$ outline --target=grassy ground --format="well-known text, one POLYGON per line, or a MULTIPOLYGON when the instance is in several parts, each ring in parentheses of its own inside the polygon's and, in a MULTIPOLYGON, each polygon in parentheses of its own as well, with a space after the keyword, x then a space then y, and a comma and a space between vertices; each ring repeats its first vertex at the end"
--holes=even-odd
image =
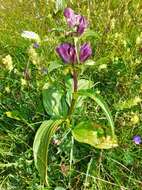
MULTIPOLYGON (((142 91, 142 39, 138 38, 142 30, 142 4, 140 0, 117 0, 107 1, 103 0, 77 1, 71 0, 66 3, 76 11, 87 17, 90 23, 90 28, 96 34, 85 38, 92 43, 93 53, 92 59, 96 62, 95 66, 88 69, 83 77, 93 80, 96 89, 103 95, 111 110, 115 122, 116 132, 118 137, 119 147, 109 150, 98 150, 93 148, 88 145, 78 143, 72 140, 70 135, 61 131, 54 136, 54 140, 62 141, 57 145, 53 142, 50 148, 49 180, 52 190, 59 186, 65 189, 80 190, 78 189, 89 190, 103 190, 107 189, 118 190, 138 190, 142 189, 142 161, 141 157, 142 153, 141 145, 137 145, 132 141, 133 135, 142 134, 142 105, 141 101, 142 91), (73 151, 73 162, 71 172, 69 169, 71 151, 73 151)), ((0 0, 0 104, 0 189, 7 190, 34 190, 39 189, 39 177, 34 165, 32 147, 33 141, 36 131, 40 125, 40 122, 48 118, 44 110, 42 103, 41 90, 43 85, 47 79, 46 68, 48 69, 49 63, 57 58, 54 50, 58 43, 64 40, 64 35, 62 31, 50 32, 54 28, 65 27, 65 20, 63 20, 63 11, 58 11, 55 5, 55 1, 0 0), (22 30, 30 30, 36 32, 43 38, 47 37, 47 41, 37 50, 40 61, 37 65, 33 64, 28 50, 31 43, 21 37, 22 30), (8 69, 4 64, 2 60, 7 55, 11 55, 13 62, 13 68, 10 73, 8 69), (15 115, 11 116, 11 112, 15 115)), ((86 117, 90 118, 94 118, 101 122, 104 118, 100 113, 98 108, 94 108, 93 104, 86 102, 86 117)))

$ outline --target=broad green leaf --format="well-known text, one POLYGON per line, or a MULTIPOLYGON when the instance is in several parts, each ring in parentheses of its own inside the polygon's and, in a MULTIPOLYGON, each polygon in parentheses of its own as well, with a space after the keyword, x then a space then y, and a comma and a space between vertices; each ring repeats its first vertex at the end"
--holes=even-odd
POLYGON ((89 144, 90 145, 94 147, 102 149, 106 149, 113 148, 118 146, 117 142, 116 137, 106 136, 105 138, 104 133, 104 132, 100 125, 94 123, 89 121, 84 121, 75 126, 75 127, 72 131, 72 133, 75 139, 80 142, 89 144))
POLYGON ((112 136, 115 136, 114 131, 114 124, 112 116, 110 111, 107 105, 104 101, 103 98, 92 90, 80 90, 79 92, 78 90, 78 95, 82 97, 83 96, 87 97, 86 98, 88 97, 92 99, 101 107, 104 112, 109 123, 111 128, 112 134, 112 136))
POLYGON ((49 121, 44 121, 39 128, 35 136, 34 142, 33 145, 33 150, 35 165, 39 173, 42 185, 43 184, 48 184, 47 175, 47 169, 48 151, 49 145, 51 138, 55 132, 56 130, 63 121, 64 120, 47 120, 49 121))
POLYGON ((63 92, 62 88, 58 85, 60 84, 56 85, 58 84, 54 82, 55 83, 46 83, 43 88, 43 104, 46 111, 50 116, 55 117, 62 116, 66 116, 66 115, 68 111, 68 106, 66 102, 64 90, 63 92))

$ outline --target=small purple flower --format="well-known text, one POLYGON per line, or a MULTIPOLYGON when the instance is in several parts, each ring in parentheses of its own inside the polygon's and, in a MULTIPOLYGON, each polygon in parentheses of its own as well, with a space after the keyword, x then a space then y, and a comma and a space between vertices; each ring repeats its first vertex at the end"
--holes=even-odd
POLYGON ((66 8, 64 11, 64 16, 66 17, 67 23, 68 23, 70 27, 74 27, 76 24, 76 17, 73 10, 70 8, 66 8))
POLYGON ((64 11, 64 15, 66 18, 67 22, 69 26, 75 28, 76 26, 76 30, 77 34, 81 35, 87 27, 88 25, 88 23, 86 19, 84 19, 86 18, 82 16, 74 13, 74 11, 70 8, 66 8, 64 11))
POLYGON ((133 137, 133 140, 135 144, 140 144, 142 141, 140 136, 138 135, 137 135, 133 137))
POLYGON ((56 48, 56 51, 65 63, 75 63, 76 61, 76 52, 74 46, 69 43, 64 43, 60 45, 56 48))
POLYGON ((77 33, 79 33, 81 35, 87 27, 88 25, 88 23, 86 19, 82 16, 78 15, 79 23, 77 26, 77 33))
POLYGON ((33 49, 34 47, 35 49, 39 48, 39 45, 36 41, 33 45, 33 49))
POLYGON ((84 43, 81 47, 80 51, 80 55, 79 56, 80 62, 83 62, 87 60, 92 54, 92 49, 88 43, 84 43))

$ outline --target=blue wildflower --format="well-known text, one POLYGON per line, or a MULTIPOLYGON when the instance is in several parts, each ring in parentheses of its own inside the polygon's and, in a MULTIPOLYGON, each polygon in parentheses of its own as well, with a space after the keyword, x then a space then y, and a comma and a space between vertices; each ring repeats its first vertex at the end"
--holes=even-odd
POLYGON ((137 135, 133 137, 133 140, 135 144, 140 144, 142 141, 140 136, 138 135, 137 135))

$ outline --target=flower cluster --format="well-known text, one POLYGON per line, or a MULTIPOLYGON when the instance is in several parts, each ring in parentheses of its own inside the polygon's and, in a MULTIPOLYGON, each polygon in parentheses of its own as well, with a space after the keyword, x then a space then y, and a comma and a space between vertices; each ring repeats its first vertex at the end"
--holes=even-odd
MULTIPOLYGON (((62 59, 65 63, 76 63, 77 61, 77 57, 75 48, 72 44, 68 43, 62 43, 64 44, 60 44, 56 49, 57 52, 62 59)), ((81 63, 85 61, 91 56, 92 52, 92 50, 89 44, 87 43, 86 43, 82 45, 80 49, 79 55, 79 59, 81 63)))
MULTIPOLYGON (((70 8, 66 8, 64 11, 64 15, 66 18, 67 22, 71 28, 76 28, 76 33, 79 35, 83 34, 84 30, 87 28, 88 24, 87 20, 82 16, 74 13, 74 11, 70 8)), ((56 51, 58 54, 62 59, 65 63, 77 63, 77 54, 75 46, 69 43, 61 43, 56 49, 56 51)), ((81 63, 85 62, 92 54, 92 50, 89 43, 84 43, 80 48, 79 54, 78 56, 81 63)))
POLYGON ((8 56, 5 56, 2 60, 3 65, 5 66, 7 70, 9 70, 10 73, 13 69, 14 68, 12 58, 10 55, 6 55, 8 56))
POLYGON ((76 28, 76 31, 78 35, 84 34, 83 33, 86 28, 87 28, 88 24, 87 20, 82 16, 74 13, 74 11, 70 8, 66 8, 64 11, 64 15, 67 21, 68 25, 72 28, 76 28))

